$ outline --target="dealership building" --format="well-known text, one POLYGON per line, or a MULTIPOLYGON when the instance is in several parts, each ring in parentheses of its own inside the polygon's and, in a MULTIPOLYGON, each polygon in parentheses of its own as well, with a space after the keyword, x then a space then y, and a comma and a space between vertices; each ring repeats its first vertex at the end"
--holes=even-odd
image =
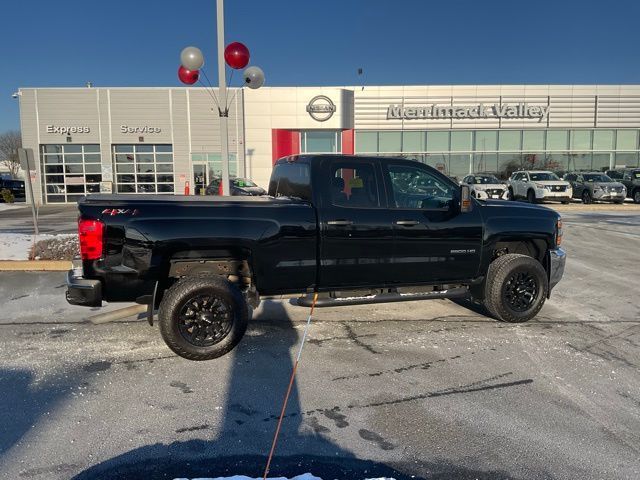
MULTIPOLYGON (((274 160, 283 156, 300 153, 334 153, 401 156, 424 162, 451 176, 460 177, 473 172, 493 172, 504 178, 517 169, 546 169, 561 173, 572 170, 596 170, 639 165, 640 139, 640 85, 482 85, 470 86, 264 87, 258 90, 229 89, 229 145, 231 174, 249 178, 266 188, 274 160)), ((182 194, 199 193, 221 170, 219 123, 215 89, 173 87, 165 88, 87 88, 24 88, 19 91, 20 111, 23 146, 33 149, 35 162, 31 172, 36 200, 42 203, 74 202, 83 195, 97 192, 182 194)))

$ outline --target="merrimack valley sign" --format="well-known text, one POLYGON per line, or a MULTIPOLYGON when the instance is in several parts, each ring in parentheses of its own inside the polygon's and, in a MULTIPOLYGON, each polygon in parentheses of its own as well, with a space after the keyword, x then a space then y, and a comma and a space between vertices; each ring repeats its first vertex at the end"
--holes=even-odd
POLYGON ((486 105, 481 103, 477 105, 466 106, 439 105, 435 104, 420 106, 389 105, 387 112, 387 119, 404 119, 408 120, 417 119, 455 119, 514 118, 519 118, 538 119, 540 122, 547 118, 550 106, 534 106, 526 103, 510 104, 500 104, 486 105))

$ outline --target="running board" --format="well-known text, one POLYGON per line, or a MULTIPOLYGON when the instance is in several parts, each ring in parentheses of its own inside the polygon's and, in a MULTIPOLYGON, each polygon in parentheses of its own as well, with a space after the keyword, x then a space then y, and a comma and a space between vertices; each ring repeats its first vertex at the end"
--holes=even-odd
MULTIPOLYGON (((330 297, 318 298, 315 305, 317 307, 329 307, 372 304, 411 301, 439 299, 463 298, 469 296, 469 291, 467 287, 457 287, 455 288, 431 292, 413 293, 383 293, 359 297, 340 297, 336 298, 330 297)), ((300 297, 292 301, 296 306, 309 307, 313 304, 313 294, 300 297)))

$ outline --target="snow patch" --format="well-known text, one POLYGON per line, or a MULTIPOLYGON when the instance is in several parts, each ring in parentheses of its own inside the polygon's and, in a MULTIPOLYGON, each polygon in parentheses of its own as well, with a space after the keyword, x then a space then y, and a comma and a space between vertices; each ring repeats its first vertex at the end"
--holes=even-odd
POLYGON ((0 260, 29 260, 29 255, 33 246, 39 241, 55 238, 64 239, 78 236, 74 234, 41 234, 37 236, 29 234, 2 233, 0 236, 0 260))
MULTIPOLYGON (((322 478, 315 476, 309 473, 306 473, 289 479, 285 477, 267 477, 267 480, 322 480, 322 478)), ((262 480, 262 477, 256 478, 249 477, 241 475, 238 475, 230 477, 200 478, 201 477, 190 479, 193 480, 262 480)), ((376 478, 364 479, 367 480, 396 480, 388 477, 380 477, 376 478)), ((190 480, 187 478, 177 478, 173 480, 190 480)))
POLYGON ((1 203, 0 203, 0 211, 9 210, 20 208, 23 208, 27 205, 23 204, 1 203))

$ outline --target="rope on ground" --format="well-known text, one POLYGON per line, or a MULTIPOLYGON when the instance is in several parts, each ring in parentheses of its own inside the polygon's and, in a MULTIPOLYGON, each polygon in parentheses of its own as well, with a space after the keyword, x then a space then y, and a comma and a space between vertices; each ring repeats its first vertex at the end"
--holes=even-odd
POLYGON ((309 329, 316 302, 318 297, 318 293, 314 293, 314 295, 310 311, 304 331, 298 353, 292 370, 288 387, 284 399, 281 412, 279 418, 265 469, 263 477, 263 480, 266 480, 272 459, 276 446, 282 423, 293 385, 297 369, 309 329))

